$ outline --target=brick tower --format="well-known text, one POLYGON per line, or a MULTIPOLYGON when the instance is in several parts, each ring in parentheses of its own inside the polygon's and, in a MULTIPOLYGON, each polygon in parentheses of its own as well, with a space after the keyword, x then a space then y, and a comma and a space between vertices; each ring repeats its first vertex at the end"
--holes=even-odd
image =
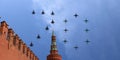
POLYGON ((51 48, 50 53, 47 57, 47 60, 62 60, 61 54, 60 56, 58 53, 58 51, 56 43, 56 36, 54 34, 54 30, 52 33, 51 41, 52 39, 51 44, 51 48))

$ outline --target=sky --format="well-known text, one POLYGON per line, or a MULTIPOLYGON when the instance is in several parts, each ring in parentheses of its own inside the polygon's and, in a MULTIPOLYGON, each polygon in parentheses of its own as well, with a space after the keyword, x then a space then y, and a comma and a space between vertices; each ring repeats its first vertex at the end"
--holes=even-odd
POLYGON ((0 16, 2 17, 0 20, 1 21, 5 20, 9 25, 9 27, 13 29, 20 37, 31 49, 39 58, 41 60, 46 60, 47 55, 49 54, 51 41, 51 33, 54 29, 57 40, 57 45, 59 53, 62 57, 62 60, 120 60, 120 31, 120 6, 120 0, 73 0, 47 0, 0 0, 0 16), (45 30, 46 25, 47 26, 49 26, 50 30, 48 31, 45 30), (64 32, 64 28, 68 28, 69 31, 66 33, 64 32), (39 33, 41 37, 41 39, 37 39, 36 37, 39 33), (52 19, 56 22, 55 23, 54 25, 50 23, 52 19), (32 47, 29 46, 30 42, 33 42, 34 46, 32 47), (41 11, 44 10, 46 14, 42 15, 41 16, 41 11), (55 15, 53 16, 52 16, 49 14, 53 11, 54 11, 55 15), (76 12, 79 16, 76 18, 73 16, 76 12), (87 33, 84 31, 87 27, 90 31, 87 33), (67 39, 68 42, 65 44, 63 43, 64 39, 67 39), (87 38, 90 42, 91 43, 87 44, 85 42, 87 38), (34 9, 36 13, 37 14, 33 15, 31 14, 34 9), (68 21, 66 24, 63 22, 66 18, 68 21), (80 47, 77 50, 73 48, 76 46, 80 47), (83 20, 88 19, 88 23, 83 22, 85 21, 83 20))

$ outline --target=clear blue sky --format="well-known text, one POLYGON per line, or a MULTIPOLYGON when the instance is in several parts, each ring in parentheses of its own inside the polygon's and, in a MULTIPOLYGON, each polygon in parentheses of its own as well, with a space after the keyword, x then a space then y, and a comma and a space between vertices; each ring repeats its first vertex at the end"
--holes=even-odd
POLYGON ((57 44, 59 51, 63 58, 63 60, 120 60, 120 14, 120 0, 73 0, 47 0, 0 0, 0 16, 2 17, 0 20, 0 21, 5 20, 9 25, 9 27, 13 28, 13 29, 28 46, 29 46, 30 42, 33 42, 34 46, 32 47, 31 48, 36 55, 41 59, 39 60, 46 60, 46 57, 49 53, 51 41, 51 31, 54 27, 55 33, 55 34, 57 37, 57 44), (54 19, 56 23, 53 25, 50 24, 50 22, 53 18, 54 19), (50 27, 50 31, 45 31, 45 27, 48 25, 50 27), (80 14, 79 15, 78 19, 72 16, 76 13, 80 14), (64 31, 63 31, 66 26, 69 30, 65 35, 64 31), (88 44, 87 45, 84 41, 88 38, 91 42, 88 44), (84 32, 84 28, 85 29, 88 28, 91 30, 88 33, 84 32), (36 39, 36 35, 39 34, 40 34, 41 38, 40 40, 36 39), (65 37, 68 41, 67 44, 64 44, 63 41, 65 37), (50 14, 52 10, 53 11, 55 12, 55 16, 51 16, 50 14), (37 14, 33 15, 31 13, 33 9, 37 12, 35 13, 37 14), (44 10, 46 14, 44 15, 42 15, 40 14, 42 10, 44 10), (69 20, 67 21, 69 22, 65 25, 63 21, 65 19, 69 20), (86 24, 83 20, 87 19, 86 18, 90 21, 86 24), (79 47, 76 51, 73 47, 77 45, 79 47))

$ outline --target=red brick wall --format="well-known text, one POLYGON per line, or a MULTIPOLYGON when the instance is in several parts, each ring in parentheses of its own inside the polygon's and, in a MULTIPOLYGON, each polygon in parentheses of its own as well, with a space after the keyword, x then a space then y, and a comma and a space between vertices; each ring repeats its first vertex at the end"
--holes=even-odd
POLYGON ((19 35, 16 35, 12 29, 8 28, 8 26, 6 22, 4 20, 2 23, 1 21, 0 28, 0 60, 40 60, 36 57, 38 56, 34 56, 36 55, 28 48, 30 47, 27 47, 25 43, 17 36, 19 35), (31 53, 29 54, 28 55, 27 57, 27 52, 28 53, 31 53))
POLYGON ((8 50, 8 42, 4 40, 0 40, 0 60, 30 60, 30 59, 26 57, 26 55, 22 53, 13 46, 11 46, 8 50))

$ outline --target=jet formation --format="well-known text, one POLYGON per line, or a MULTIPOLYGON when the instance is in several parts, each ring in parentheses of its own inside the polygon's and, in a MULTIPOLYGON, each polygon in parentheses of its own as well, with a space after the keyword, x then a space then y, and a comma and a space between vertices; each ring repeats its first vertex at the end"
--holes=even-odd
MULTIPOLYGON (((76 12, 73 16, 76 18, 79 16, 76 12)), ((50 15, 54 16, 55 14, 53 10, 50 14, 50 15)), ((46 14, 44 10, 42 10, 41 13, 42 15, 46 14)), ((52 19, 53 20, 49 23, 54 24, 55 24, 55 21, 52 19)), ((49 30, 49 26, 47 26, 46 25, 45 30, 49 30)), ((66 33, 68 30, 65 26, 64 32, 66 33)), ((80 48, 78 46, 74 46, 74 49, 78 50, 76 49, 80 48)), ((39 34, 37 35, 37 39, 40 39, 41 38, 39 34)), ((64 21, 65 25, 68 21, 66 18, 64 21)), ((86 42, 87 44, 91 42, 87 39, 85 42, 86 42)), ((85 32, 89 32, 90 30, 86 28, 85 31, 85 32)), ((84 22, 87 23, 88 23, 88 19, 85 19, 84 22)), ((66 44, 68 41, 65 39, 63 42, 66 44)), ((33 10, 32 13, 33 15, 37 13, 33 10)), ((33 45, 32 41, 30 44, 31 48, 33 45)), ((1 18, 1 17, 0 16, 0 18, 1 18)))

